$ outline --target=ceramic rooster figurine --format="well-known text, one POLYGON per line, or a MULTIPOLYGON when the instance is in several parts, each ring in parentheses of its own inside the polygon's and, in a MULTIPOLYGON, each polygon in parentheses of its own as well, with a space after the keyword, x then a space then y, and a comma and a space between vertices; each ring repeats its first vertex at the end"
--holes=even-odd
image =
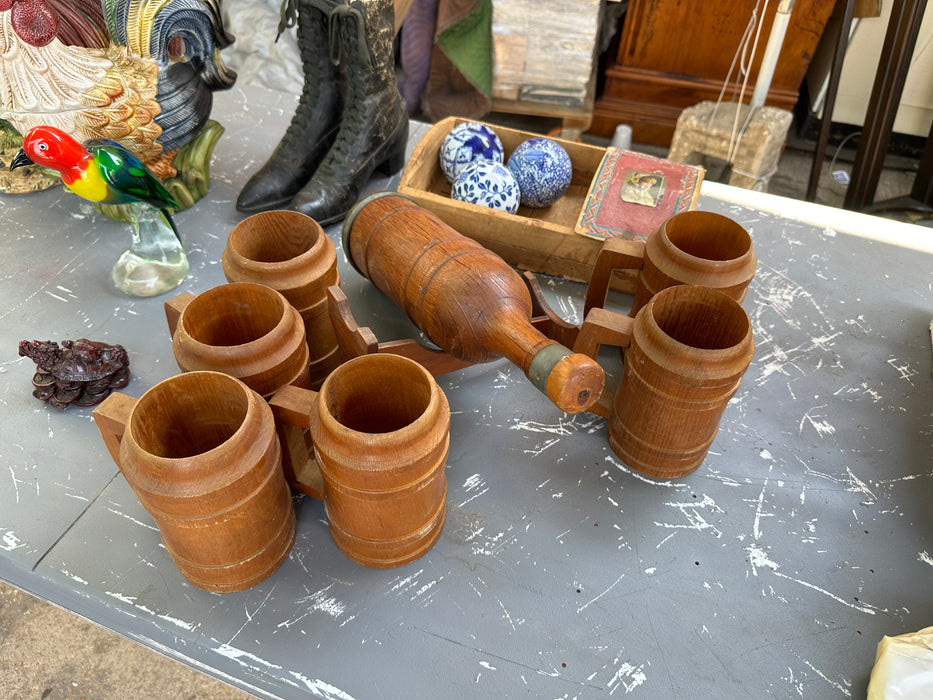
POLYGON ((106 139, 93 139, 81 143, 54 126, 40 125, 29 130, 24 138, 23 147, 11 163, 10 170, 33 163, 59 172, 66 188, 81 197, 95 203, 126 205, 133 228, 133 245, 119 259, 113 270, 114 283, 123 291, 138 296, 152 296, 173 289, 186 277, 189 265, 170 211, 177 206, 173 198, 151 171, 134 155, 122 145, 106 139))
MULTIPOLYGON (((214 91, 231 87, 237 76, 220 61, 220 50, 234 41, 223 28, 219 0, 0 0, 0 116, 22 135, 38 124, 54 126, 82 141, 94 138, 112 139, 139 158, 162 181, 175 177, 182 147, 209 161, 210 151, 223 128, 209 120, 214 91), (210 143, 201 146, 194 141, 206 138, 210 143)), ((204 193, 197 188, 191 197, 168 184, 182 209, 204 193)), ((185 163, 198 159, 185 154, 185 163)))

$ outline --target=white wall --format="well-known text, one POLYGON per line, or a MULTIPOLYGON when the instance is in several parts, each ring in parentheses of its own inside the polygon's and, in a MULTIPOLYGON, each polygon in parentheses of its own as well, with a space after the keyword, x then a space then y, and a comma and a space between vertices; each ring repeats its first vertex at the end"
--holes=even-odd
POLYGON ((279 17, 280 0, 224 0, 222 7, 226 30, 236 38, 235 44, 222 52, 224 62, 238 73, 238 82, 262 84, 267 87, 297 94, 302 90, 303 77, 294 29, 286 32, 275 42, 279 17))
MULTIPOLYGON (((861 126, 864 122, 892 6, 897 0, 884 0, 880 17, 859 19, 847 49, 832 121, 861 126)), ((933 122, 933 3, 929 3, 926 9, 894 125, 895 132, 926 137, 933 122)), ((821 56, 815 58, 807 77, 811 95, 817 98, 811 105, 811 110, 818 115, 822 114, 821 88, 828 79, 833 41, 823 41, 820 47, 821 56)), ((837 30, 828 27, 824 36, 831 40, 837 30)))

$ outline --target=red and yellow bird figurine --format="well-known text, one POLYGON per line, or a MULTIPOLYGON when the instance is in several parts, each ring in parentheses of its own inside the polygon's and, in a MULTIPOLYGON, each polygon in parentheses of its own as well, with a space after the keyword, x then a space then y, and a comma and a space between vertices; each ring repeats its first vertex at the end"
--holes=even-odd
POLYGON ((133 246, 121 256, 113 270, 114 281, 120 289, 136 296, 152 296, 173 289, 184 279, 188 271, 188 263, 171 212, 178 204, 158 179, 138 158, 122 145, 108 139, 91 139, 81 143, 58 128, 40 124, 29 130, 24 138, 23 147, 12 160, 9 170, 34 164, 55 170, 60 174, 66 189, 85 199, 98 204, 128 205, 127 211, 134 229, 133 246))
POLYGON ((29 130, 24 138, 23 147, 10 163, 10 170, 27 165, 39 165, 59 172, 66 188, 75 194, 94 203, 120 205, 141 202, 159 210, 174 233, 180 239, 170 211, 178 208, 175 200, 158 179, 138 158, 122 145, 108 139, 89 139, 82 144, 55 126, 39 125, 29 130))

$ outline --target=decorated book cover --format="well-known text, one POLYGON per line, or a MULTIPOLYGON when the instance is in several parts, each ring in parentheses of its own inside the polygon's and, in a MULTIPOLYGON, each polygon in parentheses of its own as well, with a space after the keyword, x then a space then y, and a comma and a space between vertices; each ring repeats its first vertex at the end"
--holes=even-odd
POLYGON ((695 208, 705 170, 701 167, 684 164, 648 155, 609 147, 595 174, 575 228, 576 233, 600 240, 613 237, 632 239, 646 237, 673 214, 695 208))

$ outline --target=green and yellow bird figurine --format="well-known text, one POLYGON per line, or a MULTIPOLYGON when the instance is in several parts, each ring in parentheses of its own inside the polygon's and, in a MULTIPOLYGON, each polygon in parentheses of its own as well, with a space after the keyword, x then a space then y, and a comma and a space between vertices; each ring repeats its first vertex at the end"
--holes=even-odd
POLYGON ((24 137, 23 146, 11 162, 9 170, 28 165, 38 165, 58 171, 66 189, 87 200, 99 204, 125 205, 133 228, 133 244, 119 258, 113 269, 113 279, 117 287, 131 295, 145 297, 157 295, 175 288, 186 278, 189 264, 171 213, 177 206, 172 196, 153 173, 133 154, 120 144, 106 139, 92 139, 81 143, 56 127, 41 125, 31 128, 24 137))

